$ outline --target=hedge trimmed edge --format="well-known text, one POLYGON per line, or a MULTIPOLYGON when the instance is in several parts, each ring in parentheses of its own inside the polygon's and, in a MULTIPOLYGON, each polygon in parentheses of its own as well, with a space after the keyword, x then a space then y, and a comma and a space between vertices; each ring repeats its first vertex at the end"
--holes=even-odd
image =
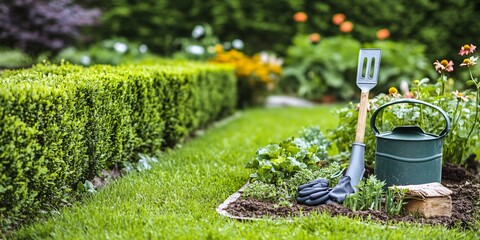
POLYGON ((157 150, 172 146, 181 141, 192 131, 233 113, 236 102, 236 81, 232 67, 189 62, 175 63, 162 64, 109 66, 98 65, 87 68, 66 63, 59 65, 41 64, 25 70, 5 71, 0 73, 0 226, 4 230, 20 222, 33 218, 67 203, 77 196, 75 189, 78 183, 94 177, 104 169, 121 164, 126 161, 136 161, 139 153, 152 153, 157 150))

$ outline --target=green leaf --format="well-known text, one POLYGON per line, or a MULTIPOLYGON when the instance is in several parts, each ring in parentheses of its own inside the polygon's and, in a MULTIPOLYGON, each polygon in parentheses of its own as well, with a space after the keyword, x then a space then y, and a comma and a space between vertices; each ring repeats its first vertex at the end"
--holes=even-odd
POLYGON ((271 144, 257 150, 257 156, 261 158, 259 159, 271 159, 280 156, 281 148, 279 145, 275 144, 271 144))
POLYGON ((95 187, 94 187, 93 183, 88 180, 85 180, 85 183, 83 185, 84 189, 88 192, 92 193, 96 193, 95 187))

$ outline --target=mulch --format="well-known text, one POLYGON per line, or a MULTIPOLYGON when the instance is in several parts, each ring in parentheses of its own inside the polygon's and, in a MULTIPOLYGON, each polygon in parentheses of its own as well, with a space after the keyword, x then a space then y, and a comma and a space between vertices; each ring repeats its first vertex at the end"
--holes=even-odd
POLYGON ((479 201, 479 196, 480 182, 476 173, 454 165, 444 164, 442 171, 442 184, 453 192, 451 196, 452 200, 452 217, 441 217, 425 218, 404 213, 400 215, 392 216, 388 215, 383 211, 375 211, 371 210, 359 211, 353 211, 339 204, 327 204, 319 206, 309 206, 298 204, 294 204, 290 207, 282 206, 269 202, 261 201, 254 199, 245 199, 241 197, 230 203, 224 210, 231 216, 242 219, 255 219, 264 217, 277 218, 286 218, 302 216, 306 215, 312 212, 328 213, 333 216, 345 216, 360 219, 367 219, 379 222, 387 222, 394 223, 405 222, 434 225, 440 225, 451 228, 454 227, 469 228, 475 220, 475 214, 480 212, 480 208, 477 204, 479 201))

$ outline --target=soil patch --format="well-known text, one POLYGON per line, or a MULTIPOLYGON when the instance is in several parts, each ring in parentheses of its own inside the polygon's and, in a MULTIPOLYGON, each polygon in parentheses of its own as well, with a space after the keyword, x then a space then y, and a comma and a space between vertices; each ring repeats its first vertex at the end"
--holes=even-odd
POLYGON ((333 216, 342 216, 353 217, 363 219, 369 219, 381 222, 407 222, 436 225, 442 225, 448 227, 459 227, 468 228, 475 220, 475 214, 480 212, 478 204, 479 200, 479 191, 480 185, 475 173, 454 165, 446 164, 442 170, 442 184, 446 187, 452 190, 452 217, 446 217, 423 218, 418 216, 404 214, 395 216, 389 216, 383 211, 375 211, 371 210, 361 211, 353 211, 339 204, 327 204, 313 207, 299 204, 295 204, 290 207, 279 206, 270 202, 261 201, 254 199, 247 199, 239 198, 229 204, 224 210, 231 215, 240 218, 261 218, 267 216, 272 218, 289 217, 306 215, 313 211, 330 213, 333 216))

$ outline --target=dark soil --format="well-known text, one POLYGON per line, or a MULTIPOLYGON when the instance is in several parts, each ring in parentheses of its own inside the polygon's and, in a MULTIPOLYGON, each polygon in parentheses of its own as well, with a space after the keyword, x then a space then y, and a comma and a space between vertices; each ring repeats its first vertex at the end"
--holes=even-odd
POLYGON ((315 207, 297 204, 290 207, 279 206, 269 202, 261 201, 254 199, 244 199, 240 197, 235 201, 229 204, 226 211, 232 215, 237 217, 260 218, 266 216, 274 218, 298 216, 305 215, 313 211, 330 213, 333 216, 342 216, 353 217, 363 219, 369 219, 381 222, 406 222, 435 225, 442 225, 448 227, 457 227, 468 228, 475 220, 475 213, 480 211, 478 204, 479 200, 479 189, 480 185, 475 173, 468 171, 463 168, 448 164, 443 166, 442 175, 442 184, 446 187, 453 191, 452 198, 452 217, 446 217, 423 218, 418 216, 404 214, 395 216, 389 216, 385 212, 369 210, 363 211, 353 211, 344 207, 340 204, 327 204, 315 207))

